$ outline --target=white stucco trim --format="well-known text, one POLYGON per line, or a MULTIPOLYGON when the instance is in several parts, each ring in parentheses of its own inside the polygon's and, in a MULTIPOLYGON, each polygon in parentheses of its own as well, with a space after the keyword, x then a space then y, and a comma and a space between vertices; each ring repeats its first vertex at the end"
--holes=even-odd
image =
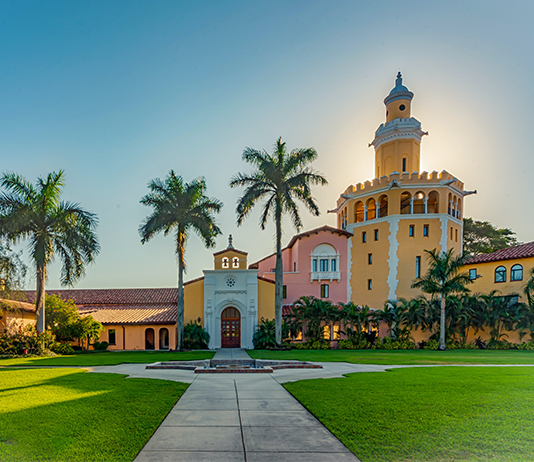
POLYGON ((452 222, 458 221, 454 219, 449 215, 444 216, 446 217, 440 217, 441 229, 441 237, 440 244, 442 253, 443 252, 447 252, 448 250, 448 223, 450 218, 452 222))
POLYGON ((348 239, 347 252, 347 277, 346 281, 347 287, 347 302, 351 302, 352 292, 351 274, 352 258, 351 250, 352 248, 352 239, 355 237, 353 236, 348 239))
POLYGON ((396 299, 396 291, 398 284, 398 277, 397 273, 399 260, 397 255, 398 247, 399 246, 397 236, 399 228, 400 216, 394 216, 393 218, 389 217, 390 228, 389 241, 389 256, 388 261, 389 271, 387 280, 389 288, 388 299, 396 299))

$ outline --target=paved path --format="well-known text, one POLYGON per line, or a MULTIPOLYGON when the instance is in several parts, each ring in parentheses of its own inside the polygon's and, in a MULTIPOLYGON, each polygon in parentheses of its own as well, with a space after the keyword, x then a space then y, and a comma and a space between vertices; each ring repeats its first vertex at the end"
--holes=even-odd
MULTIPOLYGON (((193 374, 188 371, 180 371, 194 376, 190 386, 137 457, 135 462, 164 462, 171 461, 206 462, 210 461, 225 462, 236 461, 245 462, 290 461, 301 462, 359 461, 356 457, 296 400, 280 384, 275 378, 275 374, 193 374)), ((250 357, 244 350, 218 350, 216 359, 245 359, 250 357)), ((172 371, 164 370, 162 375, 168 375, 172 371)), ((301 373, 299 379, 304 378, 301 373)))

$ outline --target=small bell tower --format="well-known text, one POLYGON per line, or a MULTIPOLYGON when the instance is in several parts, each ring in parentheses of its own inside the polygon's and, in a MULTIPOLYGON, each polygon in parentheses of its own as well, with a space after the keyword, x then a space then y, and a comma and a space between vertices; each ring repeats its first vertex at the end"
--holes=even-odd
POLYGON ((395 86, 384 100, 386 108, 386 122, 377 129, 374 140, 369 144, 375 147, 375 177, 389 176, 392 172, 405 173, 420 172, 420 145, 422 136, 428 134, 421 129, 421 123, 411 116, 411 104, 414 94, 407 87, 402 84, 402 74, 398 72, 395 82, 395 86))

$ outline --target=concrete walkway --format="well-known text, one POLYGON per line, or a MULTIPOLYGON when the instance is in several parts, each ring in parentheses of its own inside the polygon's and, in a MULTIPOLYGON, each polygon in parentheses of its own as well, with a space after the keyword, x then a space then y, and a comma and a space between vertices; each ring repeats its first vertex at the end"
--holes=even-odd
MULTIPOLYGON (((137 457, 135 462, 164 462, 171 461, 206 462, 210 461, 225 462, 236 461, 245 462, 282 461, 287 460, 313 462, 345 461, 358 462, 357 458, 294 398, 280 384, 275 378, 275 374, 193 374, 189 371, 179 371, 193 377, 190 386, 137 457)), ((217 351, 215 359, 249 359, 248 354, 243 350, 226 349, 217 351)), ((171 371, 150 371, 150 375, 169 376, 171 371)), ((305 378, 302 373, 315 370, 292 370, 293 374, 305 378)))

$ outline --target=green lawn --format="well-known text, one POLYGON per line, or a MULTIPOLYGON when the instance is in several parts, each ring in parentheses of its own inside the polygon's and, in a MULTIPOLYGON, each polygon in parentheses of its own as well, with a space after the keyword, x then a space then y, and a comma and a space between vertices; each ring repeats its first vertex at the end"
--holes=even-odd
POLYGON ((362 462, 386 461, 534 461, 534 368, 449 367, 445 368, 414 368, 393 370, 383 373, 351 373, 347 378, 310 380, 288 383, 283 385, 351 450, 362 462))
POLYGON ((124 363, 151 363, 160 361, 179 360, 192 360, 211 359, 215 353, 210 351, 173 352, 157 351, 130 351, 120 352, 107 351, 103 352, 92 352, 70 355, 51 357, 19 358, 7 359, 0 359, 0 366, 89 366, 116 365, 124 363))
POLYGON ((432 350, 297 350, 285 351, 247 350, 251 357, 257 359, 296 360, 319 362, 330 362, 334 361, 343 362, 367 364, 396 365, 439 364, 534 364, 534 351, 514 350, 450 350, 445 352, 432 350))
POLYGON ((81 370, 63 368, 59 369, 0 369, 0 461, 132 461, 185 390, 188 384, 162 380, 144 379, 127 379, 122 375, 89 373, 81 370))

